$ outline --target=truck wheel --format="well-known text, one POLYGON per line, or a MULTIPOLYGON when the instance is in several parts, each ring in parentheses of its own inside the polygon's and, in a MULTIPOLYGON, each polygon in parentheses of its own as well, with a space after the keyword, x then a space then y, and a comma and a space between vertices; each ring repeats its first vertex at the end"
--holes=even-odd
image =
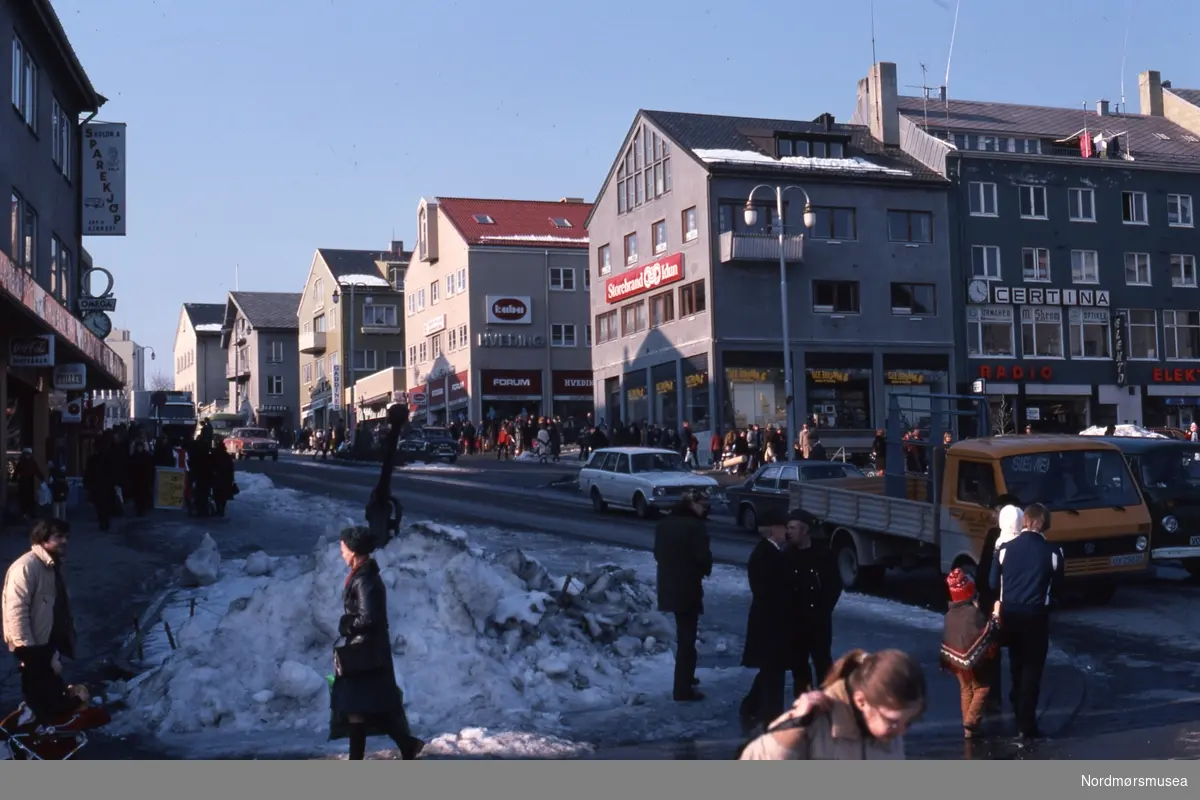
POLYGON ((755 510, 752 505, 746 504, 741 510, 739 516, 739 524, 746 530, 753 533, 758 531, 758 523, 755 510))
POLYGON ((865 567, 860 564, 856 547, 853 538, 847 534, 840 534, 833 543, 833 549, 838 572, 845 590, 849 591, 862 589, 879 582, 884 574, 884 568, 876 566, 865 567))
POLYGON ((1105 581, 1087 585, 1084 587, 1083 592, 1084 601, 1089 604, 1094 605, 1106 605, 1110 603, 1114 597, 1118 588, 1118 584, 1114 581, 1105 581))
POLYGON ((601 493, 598 488, 593 487, 591 491, 590 496, 594 510, 598 513, 602 513, 607 509, 607 504, 603 499, 601 493))

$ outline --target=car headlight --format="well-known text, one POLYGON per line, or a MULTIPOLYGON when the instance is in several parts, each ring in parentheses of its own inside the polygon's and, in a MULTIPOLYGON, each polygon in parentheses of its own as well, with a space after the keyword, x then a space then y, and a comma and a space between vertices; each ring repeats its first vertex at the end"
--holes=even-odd
POLYGON ((1179 525, 1177 518, 1171 514, 1162 519, 1161 523, 1165 531, 1169 533, 1174 533, 1178 531, 1179 525))
POLYGON ((1135 544, 1136 549, 1140 552, 1145 550, 1148 545, 1148 540, 1146 536, 1139 536, 1136 541, 1135 544))
POLYGON ((666 489, 662 487, 657 487, 653 489, 653 494, 658 497, 666 496, 666 489))

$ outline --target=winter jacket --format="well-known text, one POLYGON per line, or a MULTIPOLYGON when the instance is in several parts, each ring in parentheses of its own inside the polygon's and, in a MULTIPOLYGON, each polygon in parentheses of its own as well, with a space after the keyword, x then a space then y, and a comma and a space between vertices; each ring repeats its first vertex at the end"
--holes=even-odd
POLYGON ((1043 614, 1048 612, 1054 589, 1064 576, 1065 559, 1059 547, 1047 541, 1040 532, 1025 531, 1012 540, 1001 544, 997 549, 990 573, 990 585, 998 592, 1002 615, 1029 614, 1043 614))
MULTIPOLYGON (((11 652, 22 647, 35 647, 50 644, 54 625, 55 609, 58 597, 58 581, 53 559, 43 547, 36 545, 12 564, 5 575, 1 607, 5 644, 11 652)), ((72 624, 65 629, 64 655, 73 656, 75 632, 72 624)))
POLYGON ((990 579, 991 567, 994 560, 996 547, 1001 534, 1000 527, 992 527, 987 533, 981 551, 979 562, 975 572, 974 579, 978 594, 980 608, 990 611, 997 598, 997 593, 990 587, 990 579))
POLYGON ((939 658, 942 667, 957 673, 973 673, 998 653, 997 629, 989 623, 991 616, 969 599, 951 604, 945 616, 943 638, 939 658))
POLYGON ((339 634, 345 638, 345 647, 359 651, 354 660, 366 668, 371 669, 390 665, 392 661, 392 652, 387 611, 386 589, 381 577, 378 565, 374 559, 370 559, 350 575, 343 592, 344 613, 339 622, 339 634))
POLYGON ((655 535, 654 554, 657 565, 658 610, 669 613, 703 613, 703 579, 711 575, 713 564, 713 557, 704 521, 687 510, 677 508, 657 523, 655 535))
POLYGON ((850 699, 848 689, 843 680, 823 692, 833 701, 829 712, 815 712, 801 739, 800 746, 796 751, 783 748, 770 733, 763 734, 748 745, 740 756, 740 760, 903 760, 905 756, 903 736, 886 743, 875 739, 864 732, 850 699))
POLYGON ((752 598, 748 616, 742 666, 751 668, 786 669, 791 664, 790 653, 793 638, 790 634, 793 620, 792 610, 790 606, 789 566, 783 549, 764 537, 757 543, 748 561, 747 573, 752 598))
POLYGON ((814 543, 807 548, 786 547, 784 554, 788 569, 789 613, 792 618, 791 629, 801 653, 806 656, 809 650, 808 644, 814 636, 819 639, 827 638, 832 626, 832 615, 843 589, 842 581, 827 546, 814 543))

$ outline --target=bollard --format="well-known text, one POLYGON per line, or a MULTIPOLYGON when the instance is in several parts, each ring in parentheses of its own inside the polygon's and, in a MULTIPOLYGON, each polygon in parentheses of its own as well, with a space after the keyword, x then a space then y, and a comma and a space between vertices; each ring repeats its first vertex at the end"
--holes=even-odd
POLYGON ((135 640, 137 645, 138 660, 140 661, 144 660, 144 645, 142 633, 140 627, 140 621, 135 616, 134 621, 135 640))
POLYGON ((169 622, 164 620, 163 624, 170 648, 173 651, 177 649, 176 644, 169 622))
POLYGON ((196 599, 192 598, 189 602, 189 618, 195 617, 196 605, 196 599))

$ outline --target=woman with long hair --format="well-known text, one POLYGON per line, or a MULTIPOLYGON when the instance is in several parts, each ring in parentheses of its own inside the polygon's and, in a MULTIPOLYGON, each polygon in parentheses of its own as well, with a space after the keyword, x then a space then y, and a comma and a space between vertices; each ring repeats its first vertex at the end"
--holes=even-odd
POLYGON ((349 738, 349 760, 364 760, 368 735, 387 735, 394 741, 404 760, 413 760, 421 751, 425 744, 411 734, 404 708, 402 693, 396 682, 387 614, 386 588, 381 578, 379 566, 372 556, 376 543, 367 527, 350 527, 341 532, 341 554, 349 570, 343 590, 344 613, 339 623, 340 644, 334 647, 335 675, 331 693, 331 740, 349 738))
POLYGON ((909 726, 925 712, 926 684, 923 669, 915 659, 900 650, 885 650, 874 653, 854 650, 841 657, 833 666, 819 691, 803 694, 790 711, 775 720, 764 734, 748 744, 740 755, 740 760, 872 760, 905 759, 903 737, 909 726))

